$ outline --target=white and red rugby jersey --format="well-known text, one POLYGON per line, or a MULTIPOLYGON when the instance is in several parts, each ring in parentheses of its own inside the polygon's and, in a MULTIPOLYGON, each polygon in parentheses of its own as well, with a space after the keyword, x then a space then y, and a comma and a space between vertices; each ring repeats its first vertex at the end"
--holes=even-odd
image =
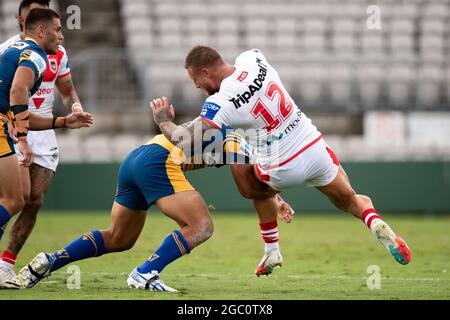
MULTIPOLYGON (((59 46, 57 54, 52 55, 48 55, 48 62, 42 83, 34 95, 29 99, 29 111, 37 113, 46 116, 51 116, 53 106, 54 98, 55 82, 58 78, 66 76, 70 74, 70 69, 67 52, 63 46, 59 46)), ((0 44, 0 54, 4 51, 11 45, 17 41, 21 41, 20 35, 19 34, 0 44)))
POLYGON ((277 72, 267 61, 263 54, 258 49, 252 49, 244 52, 236 58, 234 73, 222 81, 219 92, 207 98, 202 108, 200 118, 218 128, 228 126, 238 130, 241 135, 256 149, 258 156, 257 162, 264 168, 271 168, 280 166, 288 162, 299 154, 303 148, 321 136, 321 134, 306 115, 299 109, 286 90, 281 81, 277 72))

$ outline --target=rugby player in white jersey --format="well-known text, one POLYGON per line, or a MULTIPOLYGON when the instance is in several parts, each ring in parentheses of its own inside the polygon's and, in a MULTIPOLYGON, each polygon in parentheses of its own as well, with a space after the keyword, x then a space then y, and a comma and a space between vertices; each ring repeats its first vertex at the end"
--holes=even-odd
MULTIPOLYGON (((277 192, 305 183, 316 188, 327 196, 336 207, 355 216, 363 221, 381 243, 400 264, 408 264, 411 258, 411 253, 404 240, 390 228, 375 209, 370 198, 356 193, 353 189, 347 176, 336 156, 308 117, 302 112, 291 98, 282 83, 277 72, 268 62, 262 53, 256 49, 246 51, 237 57, 234 65, 227 64, 215 49, 203 46, 196 46, 188 54, 185 61, 185 67, 196 87, 204 90, 209 96, 204 103, 200 116, 188 129, 194 135, 194 128, 200 120, 203 132, 212 128, 219 129, 226 125, 238 130, 257 151, 259 160, 253 166, 235 165, 232 169, 238 188, 243 196, 253 199, 253 203, 260 216, 261 232, 266 243, 265 253, 255 272, 258 276, 270 274, 273 267, 279 265, 282 260, 277 241, 278 233, 276 222, 277 192), (271 188, 262 192, 253 186, 256 179, 271 188)), ((167 99, 154 99, 151 104, 154 119, 165 136, 181 148, 191 148, 189 141, 175 141, 174 109, 167 99)))
MULTIPOLYGON (((43 203, 45 194, 48 189, 58 164, 59 158, 59 151, 54 130, 46 130, 42 131, 29 131, 27 140, 34 155, 33 163, 29 166, 21 166, 22 181, 25 205, 18 218, 12 227, 7 245, 0 257, 0 287, 2 282, 15 277, 13 269, 17 256, 31 233, 35 224, 37 214, 43 203)), ((44 116, 52 116, 55 86, 57 87, 65 106, 73 112, 84 112, 71 78, 71 74, 66 50, 60 44, 57 53, 48 55, 48 62, 42 83, 36 92, 29 100, 29 111, 44 116)), ((50 0, 22 0, 19 6, 18 22, 21 32, 0 45, 0 54, 17 41, 24 39, 24 24, 29 11, 35 8, 48 8, 50 0)), ((23 159, 16 143, 15 147, 19 160, 23 159)))

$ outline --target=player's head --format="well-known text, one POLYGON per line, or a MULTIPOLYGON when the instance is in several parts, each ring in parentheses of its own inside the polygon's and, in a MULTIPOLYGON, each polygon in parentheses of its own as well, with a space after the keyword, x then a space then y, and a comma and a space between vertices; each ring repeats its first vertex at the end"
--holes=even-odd
POLYGON ((30 10, 30 11, 25 22, 25 35, 34 39, 41 45, 48 54, 56 54, 58 50, 58 47, 63 39, 60 17, 58 13, 50 9, 45 9, 38 8, 30 10))
POLYGON ((218 70, 226 64, 217 51, 211 47, 203 46, 195 46, 188 54, 185 60, 185 66, 191 79, 193 80, 196 87, 205 90, 210 95, 211 95, 219 91, 221 79, 218 70))
POLYGON ((18 18, 19 27, 21 32, 24 31, 24 27, 26 18, 31 10, 37 8, 49 8, 49 6, 50 0, 22 0, 19 5, 18 18))

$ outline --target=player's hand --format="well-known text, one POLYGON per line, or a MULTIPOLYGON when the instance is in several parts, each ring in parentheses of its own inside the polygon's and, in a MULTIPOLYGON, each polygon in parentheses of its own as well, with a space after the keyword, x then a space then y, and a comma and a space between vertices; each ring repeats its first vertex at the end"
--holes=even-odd
POLYGON ((175 116, 175 111, 173 107, 169 102, 167 97, 163 97, 161 98, 154 99, 150 102, 150 106, 153 116, 153 118, 155 122, 158 126, 162 123, 165 122, 171 122, 174 120, 175 116))
POLYGON ((291 223, 292 220, 295 212, 294 211, 290 205, 282 199, 280 195, 277 195, 279 207, 278 212, 278 218, 285 222, 286 223, 291 223))
POLYGON ((18 163, 22 166, 28 167, 29 166, 33 163, 34 157, 34 156, 30 147, 26 140, 27 139, 20 139, 18 142, 19 151, 20 151, 22 155, 22 160, 18 163))
POLYGON ((90 127, 93 123, 93 118, 91 114, 86 112, 76 112, 69 114, 65 119, 65 127, 72 129, 75 129, 85 127, 90 127))
POLYGON ((16 144, 18 141, 17 137, 16 137, 13 125, 9 122, 8 123, 8 133, 14 144, 16 144))

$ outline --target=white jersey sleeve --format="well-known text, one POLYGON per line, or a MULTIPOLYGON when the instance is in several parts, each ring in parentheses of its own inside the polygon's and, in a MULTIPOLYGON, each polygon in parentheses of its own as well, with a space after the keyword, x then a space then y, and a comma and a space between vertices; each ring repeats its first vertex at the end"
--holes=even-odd
POLYGON ((231 126, 232 122, 231 120, 232 116, 231 112, 227 106, 227 101, 220 101, 220 99, 215 99, 210 97, 206 101, 202 106, 202 110, 200 114, 201 119, 205 121, 213 126, 218 129, 220 129, 225 126, 231 126))
POLYGON ((10 46, 17 41, 20 41, 21 39, 19 34, 17 34, 4 42, 0 44, 0 55, 10 46))
POLYGON ((59 48, 63 55, 61 59, 57 75, 58 78, 63 77, 69 75, 71 71, 70 68, 68 56, 67 52, 64 47, 60 45, 59 48))

